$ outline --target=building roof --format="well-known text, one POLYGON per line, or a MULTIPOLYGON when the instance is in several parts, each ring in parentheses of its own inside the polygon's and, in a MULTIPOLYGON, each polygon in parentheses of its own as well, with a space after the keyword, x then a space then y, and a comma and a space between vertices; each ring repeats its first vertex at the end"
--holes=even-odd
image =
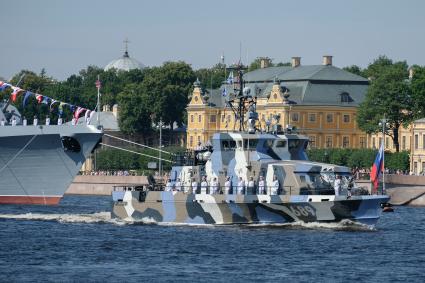
MULTIPOLYGON (((251 94, 256 93, 258 98, 266 98, 270 93, 275 80, 279 81, 281 86, 288 88, 290 96, 289 99, 299 105, 307 105, 348 106, 358 106, 364 99, 368 85, 368 80, 364 78, 333 66, 317 65, 312 66, 284 67, 273 67, 258 69, 244 74, 245 86, 251 88, 251 94), (341 96, 346 96, 349 100, 343 100, 341 96)), ((234 94, 233 85, 223 84, 220 89, 207 90, 209 98, 208 103, 213 107, 224 107, 227 101, 234 94), (227 95, 222 95, 225 88, 227 95)))
POLYGON ((108 64, 106 66, 104 69, 106 71, 113 68, 118 70, 127 71, 134 69, 138 69, 142 70, 142 69, 146 68, 146 66, 135 59, 134 58, 130 58, 127 51, 126 50, 124 54, 122 57, 112 61, 108 64))

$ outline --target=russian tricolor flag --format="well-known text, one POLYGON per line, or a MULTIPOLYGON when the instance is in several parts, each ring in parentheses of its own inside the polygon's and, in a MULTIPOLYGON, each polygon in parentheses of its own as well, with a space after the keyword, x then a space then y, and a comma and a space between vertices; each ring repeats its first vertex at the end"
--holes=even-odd
POLYGON ((370 175, 370 179, 373 184, 374 188, 374 190, 377 190, 379 181, 379 177, 382 172, 383 172, 384 168, 384 148, 382 143, 380 147, 380 148, 373 164, 370 175))

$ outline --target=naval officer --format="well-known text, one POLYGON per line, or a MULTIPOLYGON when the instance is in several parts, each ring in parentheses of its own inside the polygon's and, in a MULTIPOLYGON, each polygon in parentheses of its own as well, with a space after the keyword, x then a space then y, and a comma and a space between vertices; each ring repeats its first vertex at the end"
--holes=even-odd
POLYGON ((250 175, 250 178, 248 182, 247 190, 247 194, 255 194, 255 182, 252 175, 251 177, 250 175))
POLYGON ((227 176, 226 179, 224 186, 224 193, 226 194, 230 194, 232 185, 231 183, 231 179, 230 176, 227 176))
POLYGON ((265 181, 263 176, 260 176, 260 179, 258 185, 258 194, 262 195, 265 194, 265 181))
POLYGON ((192 192, 194 194, 196 194, 198 185, 198 183, 197 183, 195 178, 192 178, 192 184, 191 182, 192 192))
POLYGON ((242 177, 239 177, 239 180, 237 186, 237 194, 241 195, 244 194, 244 190, 245 184, 244 179, 243 181, 242 177))
POLYGON ((203 176, 203 178, 201 184, 201 194, 207 194, 208 183, 207 180, 206 176, 203 176))
POLYGON ((218 178, 214 177, 210 184, 210 192, 208 193, 213 194, 217 194, 218 192, 218 184, 217 179, 218 178))
POLYGON ((277 176, 275 175, 274 174, 273 179, 271 190, 271 195, 276 195, 278 194, 279 186, 279 181, 277 180, 277 176))

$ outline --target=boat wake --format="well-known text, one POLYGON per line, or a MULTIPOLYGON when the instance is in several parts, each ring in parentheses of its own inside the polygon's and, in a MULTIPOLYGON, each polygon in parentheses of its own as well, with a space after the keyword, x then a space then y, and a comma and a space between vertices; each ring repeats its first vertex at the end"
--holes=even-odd
POLYGON ((99 212, 91 214, 50 214, 36 213, 14 214, 0 214, 0 219, 30 220, 39 221, 55 221, 61 223, 106 223, 118 225, 148 225, 171 226, 185 226, 214 228, 215 227, 238 227, 250 229, 263 228, 288 229, 324 230, 349 231, 375 231, 375 227, 348 220, 344 220, 340 222, 332 223, 313 222, 309 223, 300 222, 284 223, 266 223, 244 224, 199 224, 163 222, 156 222, 148 218, 141 220, 137 220, 130 219, 124 220, 116 218, 112 218, 110 212, 99 212))
POLYGON ((118 219, 111 218, 111 212, 98 212, 91 214, 49 214, 37 213, 15 214, 0 214, 0 219, 9 219, 24 220, 47 221, 56 221, 62 223, 101 223, 126 224, 118 219))

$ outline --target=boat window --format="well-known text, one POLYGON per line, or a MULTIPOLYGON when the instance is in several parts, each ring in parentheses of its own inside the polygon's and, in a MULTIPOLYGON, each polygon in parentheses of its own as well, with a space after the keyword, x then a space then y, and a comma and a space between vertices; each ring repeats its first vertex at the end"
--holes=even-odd
POLYGON ((258 143, 258 140, 254 139, 249 139, 251 140, 244 140, 244 149, 255 149, 258 143))
POLYGON ((233 140, 224 140, 220 143, 222 144, 222 149, 225 150, 234 150, 236 147, 236 142, 233 140))
POLYGON ((264 146, 269 148, 273 146, 273 140, 269 139, 270 140, 266 140, 265 144, 266 145, 264 146))
POLYGON ((77 153, 81 151, 81 147, 79 143, 75 138, 66 136, 62 136, 64 137, 61 137, 62 144, 65 151, 70 151, 75 152, 77 153))
POLYGON ((242 141, 239 140, 238 142, 237 140, 238 148, 242 148, 242 141))
POLYGON ((278 140, 276 143, 276 147, 279 148, 287 147, 286 146, 286 140, 278 140))
POLYGON ((294 149, 298 148, 302 141, 300 140, 295 140, 293 139, 288 141, 288 145, 289 149, 294 149))

